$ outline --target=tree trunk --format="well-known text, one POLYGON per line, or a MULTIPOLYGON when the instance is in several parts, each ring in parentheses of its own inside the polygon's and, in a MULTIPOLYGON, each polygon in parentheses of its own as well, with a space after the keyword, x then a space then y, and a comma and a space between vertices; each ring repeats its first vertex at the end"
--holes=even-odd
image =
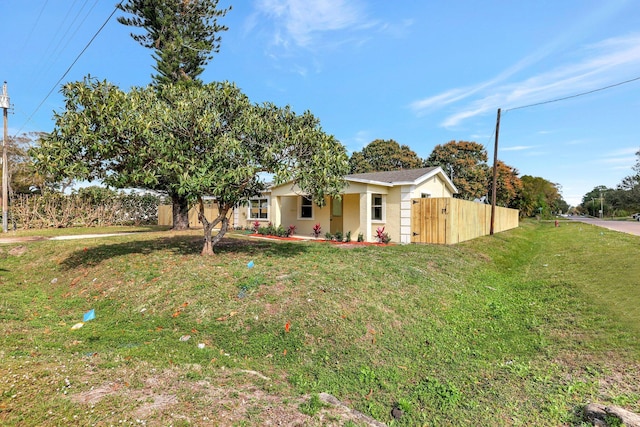
POLYGON ((185 197, 177 195, 172 195, 172 217, 173 223, 172 230, 184 230, 189 229, 189 219, 188 215, 189 209, 188 201, 185 197))
POLYGON ((208 225, 203 225, 204 229, 204 245, 201 254, 202 255, 214 256, 213 248, 212 239, 212 233, 213 223, 206 224, 208 225))
POLYGON ((227 214, 231 206, 219 202, 218 209, 218 217, 210 223, 204 214, 204 204, 201 198, 199 200, 199 221, 203 224, 204 236, 204 243, 201 255, 207 255, 211 256, 214 255, 213 248, 222 238, 228 229, 228 219, 227 214), (215 238, 212 238, 212 229, 221 221, 221 227, 215 238))

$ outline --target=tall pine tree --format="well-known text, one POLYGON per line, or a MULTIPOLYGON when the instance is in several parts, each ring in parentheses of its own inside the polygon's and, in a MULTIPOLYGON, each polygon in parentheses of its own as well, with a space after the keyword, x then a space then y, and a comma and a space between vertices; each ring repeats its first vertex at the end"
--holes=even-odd
MULTIPOLYGON (((140 34, 131 34, 132 38, 146 48, 152 49, 156 64, 154 68, 158 74, 152 75, 153 83, 157 90, 162 91, 163 86, 177 84, 187 85, 202 84, 198 76, 203 72, 204 68, 213 57, 213 53, 219 53, 221 37, 219 33, 228 30, 226 26, 218 24, 218 18, 223 18, 230 9, 218 9, 218 0, 130 0, 117 6, 119 9, 131 15, 130 17, 119 17, 118 22, 125 25, 139 28, 145 31, 140 34)), ((178 194, 169 194, 172 200, 173 210, 173 229, 185 229, 189 227, 188 213, 189 205, 187 198, 178 194)))

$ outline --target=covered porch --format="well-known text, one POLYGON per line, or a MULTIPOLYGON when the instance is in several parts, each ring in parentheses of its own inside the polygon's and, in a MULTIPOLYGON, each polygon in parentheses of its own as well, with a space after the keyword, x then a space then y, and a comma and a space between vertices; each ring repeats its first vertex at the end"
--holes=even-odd
POLYGON ((292 225, 296 226, 296 235, 303 236, 314 236, 314 225, 319 224, 321 228, 320 237, 324 237, 327 232, 333 235, 340 231, 344 236, 350 231, 351 240, 356 241, 360 233, 365 242, 376 242, 375 231, 378 227, 385 227, 389 231, 385 213, 386 209, 385 203, 388 193, 388 188, 381 186, 377 188, 361 184, 352 184, 338 197, 326 197, 324 206, 320 207, 312 202, 294 186, 287 185, 271 188, 271 191, 258 198, 250 200, 248 208, 239 212, 238 222, 250 228, 256 221, 265 225, 271 222, 275 227, 282 225, 285 229, 292 225))

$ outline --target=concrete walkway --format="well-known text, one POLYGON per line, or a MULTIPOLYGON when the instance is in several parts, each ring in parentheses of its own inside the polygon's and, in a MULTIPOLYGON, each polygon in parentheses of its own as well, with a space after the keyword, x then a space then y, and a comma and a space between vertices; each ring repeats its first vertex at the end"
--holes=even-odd
POLYGON ((9 237, 5 237, 2 235, 0 235, 0 244, 6 244, 26 242, 40 241, 47 240, 73 240, 78 239, 97 238, 117 236, 134 234, 138 234, 141 232, 123 232, 119 233, 91 234, 68 235, 47 237, 41 236, 31 236, 9 237))

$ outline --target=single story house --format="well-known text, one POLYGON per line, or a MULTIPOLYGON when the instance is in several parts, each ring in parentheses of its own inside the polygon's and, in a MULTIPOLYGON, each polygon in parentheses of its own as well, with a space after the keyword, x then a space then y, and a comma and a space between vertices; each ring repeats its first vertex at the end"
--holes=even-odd
POLYGON ((394 242, 411 243, 412 239, 411 220, 412 199, 421 198, 450 198, 459 191, 439 166, 427 168, 353 174, 345 176, 347 184, 340 197, 327 198, 325 206, 320 207, 313 203, 293 184, 284 184, 271 187, 260 196, 249 200, 249 205, 235 210, 233 216, 234 226, 251 227, 257 221, 266 225, 270 222, 275 226, 282 225, 285 229, 294 224, 297 235, 313 235, 313 227, 320 223, 322 236, 327 232, 334 234, 339 231, 345 234, 351 231, 351 237, 354 241, 360 233, 367 242, 376 242, 376 228, 383 228, 394 242))

